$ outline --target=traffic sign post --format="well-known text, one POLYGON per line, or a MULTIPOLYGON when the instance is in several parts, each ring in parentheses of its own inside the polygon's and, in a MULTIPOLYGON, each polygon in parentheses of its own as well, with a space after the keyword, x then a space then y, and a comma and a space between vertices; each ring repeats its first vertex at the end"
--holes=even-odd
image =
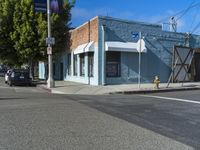
POLYGON ((55 85, 53 78, 53 73, 52 58, 52 49, 51 45, 53 44, 53 40, 55 42, 51 36, 51 22, 50 17, 51 13, 50 8, 50 0, 47 0, 47 13, 48 29, 48 39, 47 37, 46 41, 48 45, 47 51, 48 57, 48 66, 49 70, 47 83, 47 87, 49 88, 53 88, 55 85))
POLYGON ((131 32, 133 40, 134 39, 138 39, 139 41, 139 51, 138 66, 138 87, 140 90, 141 82, 141 44, 142 36, 141 32, 131 32))
POLYGON ((47 53, 48 55, 52 55, 52 47, 47 47, 47 53))
POLYGON ((49 38, 46 38, 46 44, 48 45, 51 44, 49 45, 54 45, 55 43, 55 38, 51 37, 47 37, 49 38))

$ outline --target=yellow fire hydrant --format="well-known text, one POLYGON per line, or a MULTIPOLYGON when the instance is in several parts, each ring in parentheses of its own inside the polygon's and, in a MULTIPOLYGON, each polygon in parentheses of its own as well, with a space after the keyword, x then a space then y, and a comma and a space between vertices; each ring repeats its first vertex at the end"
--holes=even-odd
POLYGON ((153 82, 155 83, 155 88, 158 89, 159 89, 159 85, 160 81, 159 76, 155 76, 155 78, 153 82))

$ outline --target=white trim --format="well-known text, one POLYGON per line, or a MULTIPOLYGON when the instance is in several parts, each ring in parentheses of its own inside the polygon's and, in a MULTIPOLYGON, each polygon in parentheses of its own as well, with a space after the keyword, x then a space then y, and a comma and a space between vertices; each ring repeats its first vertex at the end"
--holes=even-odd
MULTIPOLYGON (((109 41, 105 42, 105 51, 113 51, 128 52, 139 52, 140 50, 140 41, 139 39, 136 43, 132 42, 125 42, 113 41, 109 41)), ((145 53, 146 51, 147 53, 147 48, 145 46, 145 42, 142 38, 141 41, 141 52, 145 53)))
POLYGON ((81 45, 80 45, 75 49, 73 53, 76 55, 77 54, 84 53, 84 50, 88 43, 86 43, 81 45))
POLYGON ((139 96, 151 98, 164 99, 166 100, 177 101, 189 103, 200 104, 200 101, 197 101, 186 99, 175 98, 169 97, 156 96, 150 95, 141 95, 139 96))
POLYGON ((85 48, 84 50, 86 50, 83 52, 94 52, 94 42, 92 41, 93 42, 89 42, 85 48))
POLYGON ((89 52, 94 52, 94 42, 92 41, 93 42, 86 43, 78 46, 73 52, 75 55, 77 54, 89 52))

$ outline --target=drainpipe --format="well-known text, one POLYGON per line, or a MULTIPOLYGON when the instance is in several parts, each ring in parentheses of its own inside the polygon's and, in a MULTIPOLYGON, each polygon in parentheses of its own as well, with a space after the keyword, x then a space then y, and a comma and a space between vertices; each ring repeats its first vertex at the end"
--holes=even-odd
POLYGON ((139 41, 140 39, 139 44, 140 44, 139 47, 139 58, 138 61, 139 59, 138 65, 139 63, 138 70, 138 87, 140 90, 141 82, 141 41, 142 39, 141 32, 139 32, 139 41))
MULTIPOLYGON (((88 81, 88 85, 90 85, 90 66, 89 57, 89 53, 87 53, 87 67, 88 81)), ((88 21, 88 44, 90 41, 90 21, 88 21)), ((85 62, 85 64, 86 64, 86 63, 85 62)))
POLYGON ((105 31, 104 27, 106 26, 103 25, 101 26, 102 30, 102 85, 105 85, 105 31))

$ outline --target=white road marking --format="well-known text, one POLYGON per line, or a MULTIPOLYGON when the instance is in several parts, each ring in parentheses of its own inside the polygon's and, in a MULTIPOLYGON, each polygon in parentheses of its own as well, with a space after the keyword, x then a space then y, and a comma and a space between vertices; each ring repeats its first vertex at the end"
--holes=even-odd
POLYGON ((147 97, 152 98, 163 99, 175 101, 185 102, 189 103, 200 104, 200 101, 196 101, 187 99, 182 99, 170 97, 154 96, 152 95, 139 95, 142 97, 147 97))

